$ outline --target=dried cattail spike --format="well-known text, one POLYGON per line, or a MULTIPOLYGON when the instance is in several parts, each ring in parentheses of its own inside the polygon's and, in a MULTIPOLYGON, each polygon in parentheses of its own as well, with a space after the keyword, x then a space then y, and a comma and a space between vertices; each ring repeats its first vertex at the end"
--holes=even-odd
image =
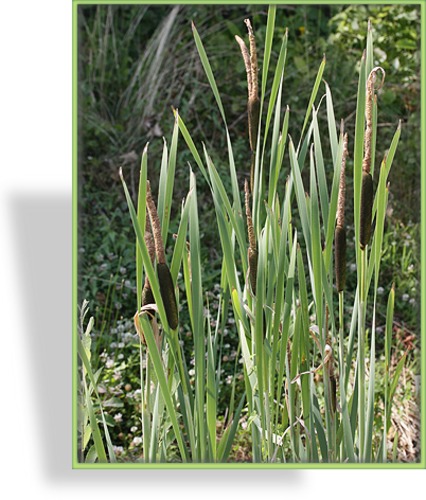
POLYGON ((362 174, 361 197, 360 226, 360 246, 363 251, 365 247, 369 243, 371 234, 372 212, 374 197, 373 179, 370 173, 363 171, 362 174))
POLYGON ((245 19, 244 21, 247 27, 249 35, 250 53, 251 70, 252 78, 252 89, 251 87, 252 92, 250 97, 254 98, 258 96, 258 65, 257 58, 256 45, 254 33, 249 19, 245 19))
MULTIPOLYGON (((144 238, 150 258, 151 262, 154 263, 155 259, 155 246, 153 238, 151 231, 151 227, 148 214, 146 216, 146 221, 144 238)), ((147 275, 146 274, 144 285, 142 292, 142 307, 151 304, 155 304, 155 302, 151 288, 151 286, 147 275)), ((149 309, 145 312, 147 312, 152 319, 155 313, 154 309, 149 309)))
POLYGON ((256 151, 257 131, 258 131, 260 111, 260 102, 258 96, 249 98, 248 103, 248 113, 249 135, 249 139, 250 147, 253 153, 256 151))
POLYGON ((157 255, 157 263, 166 263, 165 258, 164 245, 162 240, 161 231, 161 227, 155 203, 152 197, 152 195, 149 181, 147 181, 147 187, 146 200, 154 239, 156 255, 157 255))
POLYGON ((372 111, 374 99, 374 85, 376 78, 377 71, 381 71, 383 76, 381 83, 377 90, 381 88, 383 85, 385 77, 385 71, 380 67, 373 68, 368 77, 366 85, 366 98, 365 111, 366 127, 364 139, 364 154, 362 167, 363 171, 369 173, 371 164, 371 144, 373 128, 372 125, 372 111))
POLYGON ((146 215, 145 231, 144 236, 145 244, 146 244, 151 263, 154 263, 155 257, 155 245, 152 233, 152 230, 150 221, 148 213, 146 215))
POLYGON ((253 295, 257 294, 256 293, 257 274, 258 256, 257 250, 253 250, 249 246, 248 253, 249 275, 250 283, 253 295))
POLYGON ((346 160, 348 153, 348 136, 346 132, 343 141, 343 152, 342 159, 340 176, 339 185, 338 199, 337 220, 337 225, 343 227, 344 227, 344 217, 346 185, 346 179, 345 175, 346 165, 346 160))
MULTIPOLYGON (((256 140, 259 121, 260 105, 258 94, 258 65, 255 38, 251 24, 249 19, 245 19, 245 23, 248 29, 249 37, 250 52, 242 39, 238 36, 235 37, 239 45, 244 61, 247 75, 248 89, 248 117, 249 139, 251 151, 255 153, 256 147, 256 140)), ((253 171, 253 164, 252 166, 252 173, 253 171)))

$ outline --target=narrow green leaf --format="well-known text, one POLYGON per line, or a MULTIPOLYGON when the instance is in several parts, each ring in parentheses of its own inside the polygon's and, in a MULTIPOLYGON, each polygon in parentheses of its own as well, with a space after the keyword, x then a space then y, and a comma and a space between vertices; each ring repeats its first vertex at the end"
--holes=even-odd
POLYGON ((215 98, 224 123, 226 124, 226 119, 224 109, 216 83, 210 64, 202 42, 194 23, 192 23, 193 34, 199 56, 207 77, 215 98))
POLYGON ((329 134, 330 145, 332 156, 333 161, 333 165, 336 165, 337 156, 338 142, 335 117, 332 96, 328 83, 324 81, 326 90, 326 99, 327 119, 329 134))
POLYGON ((310 116, 312 109, 314 103, 317 95, 322 78, 326 62, 326 57, 324 55, 318 71, 316 79, 310 98, 306 112, 305 117, 302 128, 301 136, 300 139, 299 144, 303 137, 304 132, 310 116))
POLYGON ((268 70, 269 68, 269 64, 272 47, 273 37, 275 28, 276 10, 276 5, 270 5, 268 11, 266 31, 265 39, 265 43, 263 63, 262 80, 262 89, 261 102, 263 103, 266 91, 268 70))

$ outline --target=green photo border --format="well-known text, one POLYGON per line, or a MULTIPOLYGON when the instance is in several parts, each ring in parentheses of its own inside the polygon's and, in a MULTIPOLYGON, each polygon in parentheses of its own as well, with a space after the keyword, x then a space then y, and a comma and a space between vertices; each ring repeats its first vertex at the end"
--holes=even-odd
MULTIPOLYGON (((180 464, 162 463, 151 464, 131 463, 84 464, 77 461, 77 393, 78 381, 77 358, 77 345, 78 323, 77 317, 78 249, 78 89, 78 9, 79 5, 117 4, 130 5, 141 4, 160 5, 185 4, 236 5, 241 4, 278 5, 299 3, 273 0, 244 2, 240 0, 229 1, 219 0, 210 0, 206 2, 198 0, 146 0, 72 0, 72 31, 73 35, 72 70, 72 114, 73 118, 72 131, 73 150, 72 221, 72 322, 72 409, 72 469, 426 469, 426 384, 425 375, 426 357, 425 340, 426 282, 423 278, 424 264, 426 260, 426 248, 425 244, 426 234, 425 218, 426 212, 426 164, 425 159, 426 137, 426 59, 426 36, 421 36, 421 185, 421 298, 420 303, 421 313, 420 317, 421 323, 421 443, 420 447, 421 459, 419 463, 363 464, 337 464, 319 463, 287 464, 225 463, 221 464, 205 463, 180 464)), ((397 4, 420 5, 421 13, 421 35, 426 33, 426 0, 409 1, 405 0, 374 1, 370 0, 359 1, 335 0, 303 0, 302 4, 361 4, 386 5, 397 4)))

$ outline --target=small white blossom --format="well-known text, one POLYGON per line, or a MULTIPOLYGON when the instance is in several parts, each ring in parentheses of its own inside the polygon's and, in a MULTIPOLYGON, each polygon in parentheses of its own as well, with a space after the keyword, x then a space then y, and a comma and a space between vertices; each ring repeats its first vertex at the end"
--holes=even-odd
POLYGON ((131 443, 131 445, 136 446, 140 445, 141 443, 142 445, 142 438, 140 437, 134 437, 131 443))

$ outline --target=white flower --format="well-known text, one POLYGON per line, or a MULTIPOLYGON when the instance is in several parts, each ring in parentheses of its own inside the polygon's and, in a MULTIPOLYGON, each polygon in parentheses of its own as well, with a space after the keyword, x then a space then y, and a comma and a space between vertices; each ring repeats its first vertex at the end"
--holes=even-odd
POLYGON ((384 288, 382 287, 378 287, 377 292, 378 295, 382 295, 384 292, 384 288))
POLYGON ((142 438, 140 437, 134 437, 131 443, 133 446, 137 446, 141 444, 142 444, 142 438))
POLYGON ((118 414, 114 415, 114 417, 113 417, 116 423, 122 422, 122 414, 120 413, 116 413, 118 414))
POLYGON ((112 368, 114 365, 114 360, 113 360, 110 358, 108 358, 106 362, 106 368, 112 368))
POLYGON ((134 433, 135 432, 139 429, 138 428, 137 426, 132 426, 130 430, 130 432, 134 433))
POLYGON ((402 300, 404 301, 408 301, 410 297, 409 296, 409 295, 405 293, 405 294, 402 295, 402 300))

